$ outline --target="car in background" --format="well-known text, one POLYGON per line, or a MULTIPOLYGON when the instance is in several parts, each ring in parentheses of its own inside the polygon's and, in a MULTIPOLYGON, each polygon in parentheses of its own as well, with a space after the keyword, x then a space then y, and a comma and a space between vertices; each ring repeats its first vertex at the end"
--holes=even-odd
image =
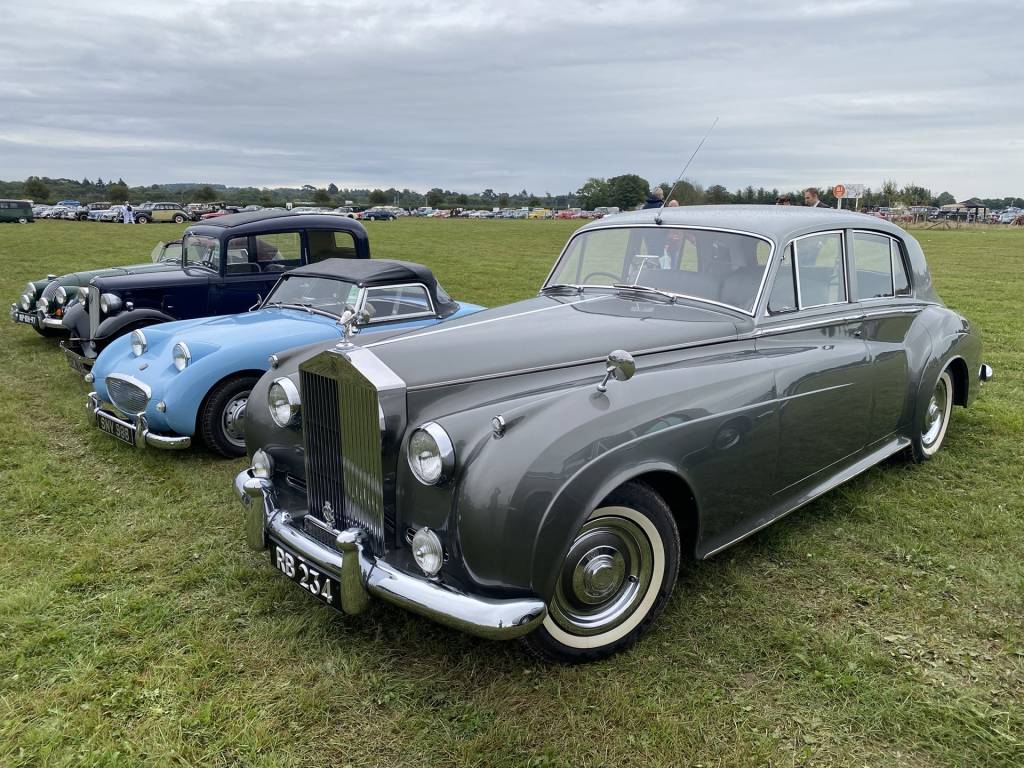
POLYGON ((362 212, 361 217, 362 220, 381 220, 390 221, 395 219, 396 217, 392 211, 382 207, 372 207, 362 212))
POLYGON ((322 602, 351 615, 366 609, 371 595, 486 639, 521 638, 543 658, 572 663, 601 659, 629 647, 648 630, 670 599, 682 559, 708 559, 894 455, 923 463, 943 446, 954 405, 969 406, 993 372, 982 360, 979 332, 965 317, 941 304, 917 240, 889 222, 847 211, 748 205, 678 207, 632 212, 590 223, 573 233, 537 296, 448 323, 359 346, 336 346, 286 359, 252 389, 245 421, 250 467, 235 478, 250 547, 269 550, 271 565, 322 602))
POLYGON ((80 207, 74 211, 75 215, 74 218, 80 221, 90 220, 99 221, 99 216, 104 210, 109 210, 112 204, 109 202, 94 202, 80 207))
POLYGON ((177 203, 163 202, 153 204, 149 207, 139 209, 135 213, 135 223, 144 224, 152 222, 170 222, 181 224, 193 219, 192 214, 181 205, 177 203))
POLYGON ((330 258, 369 259, 369 245, 365 230, 359 223, 343 217, 259 211, 216 218, 191 225, 182 236, 183 257, 181 267, 159 273, 103 276, 90 279, 84 300, 73 305, 64 314, 63 325, 70 337, 62 344, 69 366, 84 375, 99 353, 116 338, 164 322, 243 312, 260 303, 283 273, 300 266, 330 258))
POLYGON ((118 338, 99 355, 89 377, 96 388, 89 396, 88 407, 97 428, 132 446, 185 449, 199 436, 209 449, 229 458, 245 454, 244 422, 249 392, 262 373, 278 365, 277 353, 314 343, 348 341, 357 331, 360 344, 371 341, 387 332, 392 334, 432 325, 479 311, 481 307, 453 302, 425 266, 398 261, 371 259, 329 259, 295 269, 283 275, 257 310, 240 314, 167 323, 118 338))
POLYGON ((60 207, 70 208, 74 208, 81 207, 81 202, 77 200, 61 200, 55 204, 60 207))
POLYGON ((48 275, 44 278, 28 282, 18 301, 11 306, 11 319, 17 323, 30 325, 43 336, 56 336, 67 332, 62 323, 65 313, 79 301, 84 300, 87 293, 87 284, 95 277, 165 271, 181 268, 181 240, 166 243, 157 243, 150 255, 150 261, 133 265, 81 271, 60 276, 48 275))
POLYGON ((108 209, 100 212, 98 218, 99 222, 122 222, 124 217, 124 205, 113 205, 108 209))
POLYGON ((13 199, 0 199, 0 223, 6 222, 25 223, 32 223, 35 218, 32 205, 28 201, 13 199))

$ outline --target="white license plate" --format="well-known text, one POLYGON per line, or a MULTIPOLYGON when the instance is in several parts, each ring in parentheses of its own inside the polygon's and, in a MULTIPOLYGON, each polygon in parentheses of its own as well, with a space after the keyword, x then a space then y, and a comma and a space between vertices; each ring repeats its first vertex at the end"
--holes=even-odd
POLYGON ((121 423, 102 411, 98 411, 96 415, 98 429, 133 447, 136 443, 136 431, 134 426, 125 425, 121 423))
POLYGON ((334 579, 322 573, 311 565, 300 556, 293 553, 278 544, 273 544, 270 551, 273 565, 283 574, 311 594, 329 605, 338 608, 340 596, 340 584, 334 579))

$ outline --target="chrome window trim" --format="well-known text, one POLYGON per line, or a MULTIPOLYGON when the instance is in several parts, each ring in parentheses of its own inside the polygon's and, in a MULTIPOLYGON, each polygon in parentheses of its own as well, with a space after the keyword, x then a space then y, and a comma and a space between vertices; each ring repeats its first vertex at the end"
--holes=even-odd
POLYGON ((430 291, 424 283, 420 282, 373 286, 363 286, 357 302, 357 312, 362 311, 369 298, 370 292, 374 290, 382 291, 410 287, 422 288, 427 300, 430 310, 422 312, 404 314, 378 319, 371 317, 367 325, 371 325, 377 323, 392 322, 423 317, 437 317, 437 312, 430 291))
MULTIPOLYGON (((767 235, 744 230, 707 226, 642 223, 644 224, 620 224, 605 226, 584 227, 574 233, 560 252, 542 285, 541 290, 547 286, 569 248, 577 238, 590 232, 620 229, 672 229, 716 232, 749 236, 768 243, 770 248, 755 298, 750 311, 738 307, 709 299, 678 294, 672 294, 688 299, 724 307, 755 318, 764 290, 767 276, 771 270, 773 258, 777 249, 777 243, 767 235)), ((613 288, 607 285, 594 285, 584 284, 580 288, 613 288)))
POLYGON ((822 307, 836 306, 851 303, 849 293, 849 282, 846 234, 846 230, 825 230, 811 233, 794 238, 787 245, 794 244, 794 266, 797 284, 798 311, 822 307), (805 306, 802 301, 799 261, 799 248, 795 245, 798 241, 809 238, 835 234, 840 235, 841 251, 841 258, 845 283, 844 288, 844 299, 840 301, 805 306))
MULTIPOLYGON (((895 283, 895 271, 893 259, 893 248, 896 242, 894 237, 889 234, 873 230, 857 229, 852 229, 851 245, 855 240, 857 235, 862 234, 877 237, 884 238, 889 241, 890 258, 890 283, 891 291, 890 295, 885 296, 858 298, 853 300, 860 302, 878 300, 891 300, 896 298, 895 283)), ((848 269, 850 257, 855 257, 855 247, 853 247, 847 255, 848 269)))

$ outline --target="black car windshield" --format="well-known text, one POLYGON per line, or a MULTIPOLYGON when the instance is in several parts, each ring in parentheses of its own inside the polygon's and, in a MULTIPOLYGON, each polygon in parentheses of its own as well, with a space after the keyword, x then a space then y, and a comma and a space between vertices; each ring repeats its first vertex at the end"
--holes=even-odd
POLYGON ((213 237, 188 233, 183 239, 182 248, 184 255, 184 266, 201 267, 219 271, 220 249, 219 240, 213 237))
POLYGON ((355 305, 359 295, 359 289, 357 285, 341 280, 317 276, 297 275, 287 275, 280 280, 265 302, 264 306, 279 304, 312 308, 338 316, 344 313, 346 305, 355 305))
POLYGON ((619 285, 637 285, 670 294, 723 304, 751 314, 770 257, 771 245, 768 240, 748 235, 710 230, 658 226, 654 227, 618 227, 586 231, 573 238, 545 285, 608 287, 619 285))

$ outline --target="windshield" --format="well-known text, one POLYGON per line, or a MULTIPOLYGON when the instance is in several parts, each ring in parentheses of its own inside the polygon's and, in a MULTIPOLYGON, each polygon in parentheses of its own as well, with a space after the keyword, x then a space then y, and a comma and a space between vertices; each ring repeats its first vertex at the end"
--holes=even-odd
POLYGON ((359 295, 359 287, 349 282, 324 277, 300 275, 287 275, 281 279, 268 297, 264 306, 276 304, 295 305, 317 309, 340 317, 344 312, 346 305, 355 305, 359 295))
POLYGON ((573 238, 549 279, 547 285, 564 284, 595 287, 627 284, 655 289, 666 293, 720 303, 751 313, 771 251, 771 243, 758 237, 710 230, 658 226, 654 227, 620 227, 587 231, 573 238))
POLYGON ((183 239, 182 247, 185 257, 185 266, 205 267, 219 272, 220 246, 218 239, 205 235, 187 234, 183 239))

